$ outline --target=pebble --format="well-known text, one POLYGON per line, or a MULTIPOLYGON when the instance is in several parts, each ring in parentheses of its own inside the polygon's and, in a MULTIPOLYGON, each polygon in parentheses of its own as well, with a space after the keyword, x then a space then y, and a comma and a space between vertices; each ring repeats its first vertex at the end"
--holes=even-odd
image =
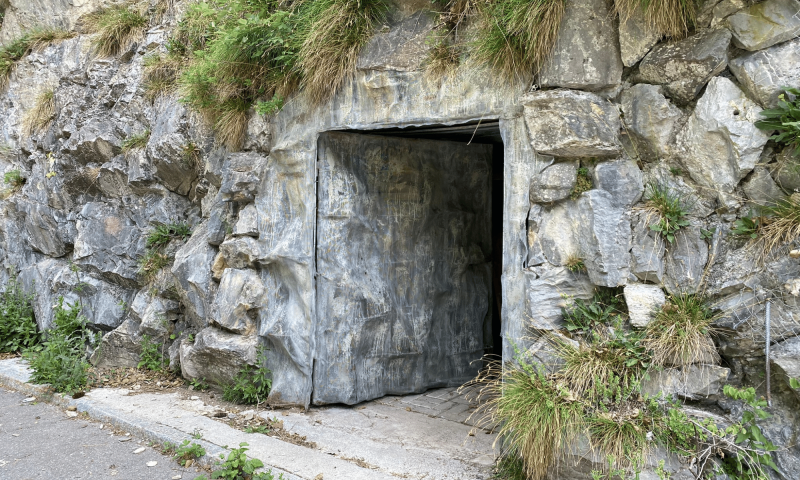
POLYGON ((131 440, 131 438, 129 437, 127 438, 123 438, 118 441, 120 442, 126 442, 131 440))
POLYGON ((18 437, 21 435, 17 434, 12 434, 13 437, 18 437))
POLYGON ((68 406, 67 409, 69 411, 77 411, 77 407, 75 406, 68 406))
POLYGON ((145 448, 143 447, 139 447, 133 451, 134 454, 138 454, 144 452, 145 450, 145 448))
POLYGON ((199 398, 199 396, 192 396, 191 395, 190 400, 198 400, 199 398))
POLYGON ((36 397, 28 397, 23 400, 24 403, 27 403, 32 402, 36 400, 36 397))
POLYGON ((78 416, 78 412, 74 411, 67 411, 66 414, 69 417, 73 418, 78 416))
POLYGON ((149 461, 151 462, 147 462, 146 465, 148 467, 154 467, 156 466, 158 462, 156 461, 149 461))
POLYGON ((178 480, 182 479, 182 475, 179 474, 174 476, 173 475, 172 480, 178 480))

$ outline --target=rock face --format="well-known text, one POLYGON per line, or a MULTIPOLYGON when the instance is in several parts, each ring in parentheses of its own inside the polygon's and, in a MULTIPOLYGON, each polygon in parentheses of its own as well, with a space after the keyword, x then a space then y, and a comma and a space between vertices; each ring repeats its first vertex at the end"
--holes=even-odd
POLYGON ((212 327, 208 327, 195 336, 194 343, 184 340, 180 347, 180 363, 183 376, 188 379, 203 379, 217 385, 224 385, 234 378, 243 365, 255 363, 258 340, 256 336, 244 336, 223 332, 212 327))
POLYGON ((579 210, 577 216, 578 224, 582 226, 577 232, 577 242, 591 281, 597 285, 612 287, 623 285, 627 282, 630 271, 629 263, 630 259, 629 253, 631 240, 630 219, 625 210, 614 205, 614 198, 608 192, 601 190, 592 190, 582 195, 578 202, 579 210))
POLYGON ((733 191, 735 187, 755 166, 768 139, 768 135, 754 126, 753 122, 759 119, 760 107, 746 97, 744 93, 728 79, 717 77, 712 80, 687 123, 678 135, 678 143, 687 154, 682 160, 693 180, 703 186, 716 189, 721 199, 733 191))
POLYGON ((800 10, 800 3, 796 0, 767 0, 740 11, 728 18, 728 23, 733 34, 733 42, 737 47, 752 51, 761 50, 776 44, 795 38, 800 32, 800 19, 797 14, 800 10))
POLYGON ((550 90, 531 93, 523 99, 525 118, 534 151, 541 154, 565 157, 617 156, 621 149, 619 138, 620 122, 618 110, 606 100, 592 93, 567 90, 550 90))
POLYGON ((661 92, 662 88, 656 85, 638 84, 626 89, 621 95, 621 109, 624 115, 625 130, 631 137, 637 148, 637 153, 645 159, 651 160, 668 158, 672 152, 670 150, 677 129, 683 116, 682 112, 669 101, 661 92))
POLYGON ((618 85, 621 81, 623 64, 620 57, 619 42, 612 13, 607 2, 603 0, 567 0, 563 17, 556 42, 550 57, 539 73, 539 83, 545 87, 562 87, 589 90, 597 90, 618 85))
POLYGON ((665 369, 651 374, 649 379, 644 381, 642 391, 645 395, 656 396, 660 392, 669 396, 676 396, 687 399, 700 399, 718 394, 729 377, 730 369, 712 365, 691 365, 686 367, 665 369))
POLYGON ((177 293, 186 309, 190 319, 198 326, 205 326, 213 299, 218 286, 212 281, 211 265, 216 255, 215 249, 208 242, 207 226, 205 222, 196 228, 188 242, 181 249, 176 252, 172 272, 176 280, 177 293))
POLYGON ((678 103, 683 104, 690 102, 710 79, 727 67, 727 51, 732 35, 726 28, 697 33, 683 40, 657 45, 641 62, 639 68, 640 82, 663 85, 668 96, 678 103))
POLYGON ((740 56, 731 61, 730 68, 741 85, 762 105, 767 108, 777 107, 778 97, 786 86, 795 84, 800 76, 800 40, 793 40, 764 50, 740 56))

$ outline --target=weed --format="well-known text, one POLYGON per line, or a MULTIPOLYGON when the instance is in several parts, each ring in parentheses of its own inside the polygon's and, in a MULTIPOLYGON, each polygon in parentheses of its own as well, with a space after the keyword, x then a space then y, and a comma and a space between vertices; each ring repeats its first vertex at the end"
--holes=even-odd
POLYGON ((570 198, 575 200, 583 193, 592 189, 593 185, 592 181, 589 175, 588 168, 580 167, 577 172, 576 183, 570 193, 570 198))
POLYGON ((34 297, 33 293, 26 293, 16 276, 12 275, 7 282, 3 291, 0 295, 0 352, 17 352, 34 347, 39 342, 39 335, 33 312, 32 303, 34 297))
POLYGON ((182 154, 182 162, 187 168, 196 169, 200 168, 201 161, 201 157, 202 151, 194 142, 190 142, 181 146, 182 154))
POLYGON ((257 113, 261 115, 271 115, 276 113, 280 111, 283 107, 285 98, 280 95, 276 94, 271 100, 267 101, 258 101, 255 108, 257 113))
POLYGON ((492 480, 526 480, 524 465, 522 459, 518 457, 509 455, 503 455, 498 458, 494 468, 492 480))
POLYGON ((265 425, 261 425, 257 426, 251 427, 246 427, 245 429, 245 433, 259 433, 267 435, 270 431, 269 427, 265 425))
POLYGON ((659 33, 676 38, 682 38, 686 36, 694 25, 698 4, 697 0, 661 0, 657 1, 647 0, 614 0, 615 7, 623 23, 629 20, 637 11, 642 11, 646 24, 659 33))
POLYGON ((575 273, 582 272, 586 272, 586 267, 582 258, 578 256, 573 254, 568 257, 564 264, 565 267, 571 272, 575 273))
POLYGON ((758 238, 761 221, 761 217, 744 216, 733 223, 731 230, 731 235, 739 237, 747 237, 753 239, 758 238))
POLYGON ((189 381, 190 385, 193 390, 202 391, 208 390, 210 387, 205 378, 196 378, 189 381))
POLYGON ((764 213, 767 217, 759 233, 762 238, 764 251, 768 253, 800 237, 800 193, 795 193, 785 199, 779 201, 773 206, 765 207, 764 213))
POLYGON ((202 446, 195 443, 190 444, 189 440, 184 440, 181 445, 176 448, 175 451, 174 457, 180 466, 186 466, 188 461, 197 459, 206 455, 206 451, 202 446))
POLYGON ((471 46, 473 58, 478 62, 489 65, 507 78, 524 78, 537 72, 549 55, 556 40, 558 31, 565 8, 565 0, 492 0, 477 4, 479 20, 476 38, 471 46))
POLYGON ((148 24, 148 20, 145 16, 141 6, 137 6, 132 3, 110 6, 91 13, 84 17, 84 23, 88 32, 97 34, 94 43, 98 54, 102 56, 114 56, 120 53, 132 43, 142 36, 148 24))
POLYGON ((139 266, 138 271, 146 283, 153 279, 156 274, 163 268, 169 265, 171 261, 169 256, 157 250, 147 249, 145 253, 139 260, 139 266))
POLYGON ((191 235, 191 228, 187 223, 181 222, 176 222, 174 223, 162 224, 155 227, 155 229, 148 234, 146 238, 146 244, 148 248, 156 248, 156 249, 165 247, 171 240, 176 238, 185 239, 191 235))
POLYGON ((192 433, 191 435, 193 439, 197 440, 202 439, 203 433, 202 435, 202 430, 195 428, 192 433))
POLYGON ((15 191, 20 189, 24 185, 26 181, 25 177, 22 176, 21 171, 17 169, 14 169, 9 171, 4 174, 4 183, 9 186, 9 188, 15 191))
POLYGON ((574 334, 587 335, 597 330, 599 326, 617 322, 628 313, 624 300, 613 290, 607 289, 598 289, 590 301, 585 301, 581 299, 575 299, 570 306, 562 310, 566 329, 574 334))
POLYGON ((715 233, 715 228, 710 228, 712 229, 701 229, 700 234, 701 232, 701 238, 705 240, 712 240, 715 233))
POLYGON ((177 77, 180 66, 179 61, 168 55, 164 56, 156 54, 150 54, 143 59, 143 77, 144 95, 147 100, 153 101, 160 96, 168 94, 177 88, 177 77))
POLYGON ((141 346, 140 360, 137 365, 137 368, 143 368, 154 371, 160 371, 165 369, 168 365, 169 361, 164 352, 166 346, 164 342, 160 344, 152 341, 148 335, 142 335, 141 346))
POLYGON ((266 400, 272 385, 271 372, 266 366, 267 359, 264 347, 259 347, 256 362, 257 366, 249 365, 244 365, 237 374, 232 383, 224 386, 223 393, 223 398, 227 401, 238 403, 253 404, 257 404, 266 400))
MULTIPOLYGON (((255 474, 255 470, 263 467, 264 463, 257 459, 248 459, 246 454, 248 443, 242 442, 237 449, 232 449, 227 458, 222 454, 220 454, 220 459, 224 460, 211 475, 212 479, 219 478, 227 480, 273 480, 275 479, 270 470, 255 474)), ((194 480, 208 480, 202 475, 194 480)), ((280 480, 284 479, 281 473, 278 478, 280 480)))
POLYGON ((647 184, 647 200, 645 208, 659 217, 658 222, 650 225, 651 230, 661 233, 664 238, 670 243, 674 242, 676 233, 682 228, 691 224, 685 217, 688 215, 687 208, 681 200, 679 194, 670 189, 668 186, 661 185, 654 183, 647 184))
POLYGON ((715 363, 720 359, 711 337, 713 330, 712 323, 716 318, 705 304, 701 297, 694 295, 674 295, 660 310, 656 312, 654 318, 647 326, 645 330, 644 346, 652 351, 653 363, 660 366, 676 366, 689 365, 695 363, 715 363))
POLYGON ((431 40, 432 45, 428 52, 425 64, 425 74, 430 78, 439 78, 452 73, 459 65, 461 61, 462 49, 460 45, 455 44, 449 35, 436 34, 431 40))
POLYGON ((770 138, 777 143, 793 147, 796 154, 800 152, 800 96, 800 89, 794 88, 786 88, 785 93, 780 95, 777 108, 764 110, 759 113, 765 118, 755 122, 755 126, 763 130, 775 132, 770 138))
POLYGON ((46 130, 50 125, 56 114, 55 97, 53 89, 48 89, 39 94, 33 107, 26 113, 23 121, 24 129, 29 135, 46 130))
POLYGON ((670 173, 674 176, 682 176, 684 175, 684 171, 681 168, 677 167, 670 167, 669 169, 670 173))
POLYGON ((85 387, 89 365, 85 357, 85 346, 87 342, 94 339, 86 326, 86 318, 80 313, 81 309, 79 304, 64 305, 64 298, 60 297, 54 309, 54 328, 46 333, 46 339, 41 348, 28 349, 25 354, 32 370, 31 382, 39 384, 48 383, 58 392, 73 393, 85 387))
POLYGON ((151 133, 149 129, 145 129, 144 131, 138 134, 134 134, 129 136, 123 141, 121 145, 121 149, 123 153, 128 153, 135 149, 145 148, 146 147, 150 137, 150 133, 151 133))

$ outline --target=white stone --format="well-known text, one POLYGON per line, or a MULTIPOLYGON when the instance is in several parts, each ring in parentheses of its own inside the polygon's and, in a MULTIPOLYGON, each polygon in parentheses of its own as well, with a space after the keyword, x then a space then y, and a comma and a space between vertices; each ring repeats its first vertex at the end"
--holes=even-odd
POLYGON ((728 18, 728 23, 733 36, 733 42, 737 47, 752 51, 761 50, 796 37, 800 34, 800 2, 796 0, 769 0, 752 5, 746 9, 740 11, 728 18))
POLYGON ((643 328, 647 326, 653 318, 654 313, 663 306, 666 301, 666 297, 662 289, 658 285, 640 284, 629 284, 624 287, 623 293, 628 309, 630 322, 634 327, 643 328))

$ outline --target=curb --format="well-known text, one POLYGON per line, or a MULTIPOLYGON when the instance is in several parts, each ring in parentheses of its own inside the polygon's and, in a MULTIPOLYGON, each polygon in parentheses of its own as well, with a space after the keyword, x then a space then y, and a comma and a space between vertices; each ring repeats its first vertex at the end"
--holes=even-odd
MULTIPOLYGON (((185 440, 199 444, 206 450, 206 455, 196 460, 197 464, 203 467, 214 468, 221 454, 227 457, 231 450, 201 439, 197 440, 185 433, 174 428, 156 424, 145 420, 127 418, 125 412, 105 406, 99 407, 91 400, 86 398, 73 399, 63 394, 53 392, 49 385, 35 385, 27 382, 30 376, 30 371, 20 359, 0 360, 0 385, 62 408, 74 406, 78 412, 84 413, 94 420, 99 421, 126 431, 138 438, 161 445, 168 443, 179 445, 185 440)), ((265 470, 270 469, 277 479, 279 475, 283 475, 283 480, 303 480, 302 478, 273 466, 265 464, 265 470)))

